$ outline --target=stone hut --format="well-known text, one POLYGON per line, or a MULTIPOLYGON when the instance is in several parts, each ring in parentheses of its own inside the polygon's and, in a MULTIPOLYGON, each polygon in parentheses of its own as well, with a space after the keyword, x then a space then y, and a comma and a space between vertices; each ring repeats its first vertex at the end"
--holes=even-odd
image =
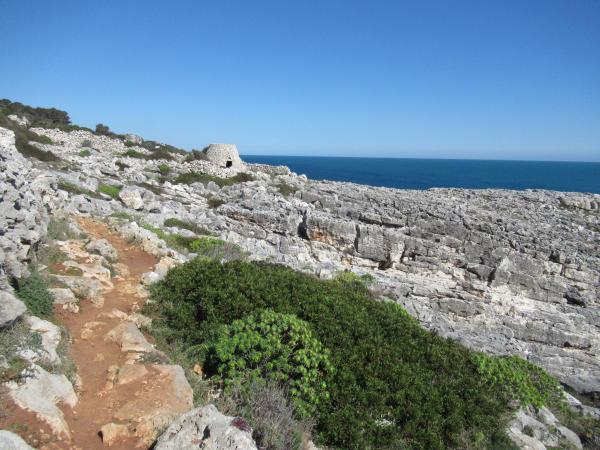
POLYGON ((238 169, 242 168, 242 161, 240 158, 236 145, 230 144, 211 144, 203 150, 205 157, 205 159, 223 168, 229 168, 238 169))

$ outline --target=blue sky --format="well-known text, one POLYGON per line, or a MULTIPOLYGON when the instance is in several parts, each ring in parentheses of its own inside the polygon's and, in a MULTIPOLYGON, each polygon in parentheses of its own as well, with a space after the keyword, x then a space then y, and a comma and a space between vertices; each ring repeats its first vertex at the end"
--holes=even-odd
POLYGON ((218 1, 56 1, 0 0, 0 96, 37 106, 54 106, 69 111, 74 122, 91 127, 102 121, 118 132, 131 132, 186 148, 200 148, 210 142, 234 142, 246 154, 277 154, 567 160, 600 161, 600 0, 560 0, 330 1, 326 0, 218 1))

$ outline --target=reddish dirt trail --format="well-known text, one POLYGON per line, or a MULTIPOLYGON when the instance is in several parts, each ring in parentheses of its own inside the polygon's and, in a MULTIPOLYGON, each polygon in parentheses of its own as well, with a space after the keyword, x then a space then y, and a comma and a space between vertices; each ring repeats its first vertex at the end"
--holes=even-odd
MULTIPOLYGON (((72 337, 71 353, 77 367, 82 383, 82 389, 78 394, 79 401, 75 408, 63 408, 64 414, 71 431, 71 444, 65 448, 92 450, 106 448, 98 432, 103 425, 111 422, 114 409, 130 399, 136 388, 130 384, 103 392, 107 379, 108 368, 113 365, 122 366, 127 362, 127 356, 115 342, 105 342, 104 334, 122 322, 119 318, 109 318, 102 314, 117 309, 126 313, 134 312, 142 306, 143 299, 136 294, 142 273, 152 270, 156 262, 153 256, 128 243, 118 236, 110 232, 107 225, 86 219, 79 219, 79 225, 92 238, 104 238, 117 250, 122 273, 111 279, 114 289, 104 291, 104 305, 100 308, 87 301, 81 301, 79 313, 75 314, 61 310, 57 311, 56 320, 66 327, 72 337), (91 322, 103 322, 95 330, 91 337, 83 339, 81 333, 85 324, 91 322)), ((135 439, 129 439, 113 444, 110 449, 127 450, 134 448, 135 439)))

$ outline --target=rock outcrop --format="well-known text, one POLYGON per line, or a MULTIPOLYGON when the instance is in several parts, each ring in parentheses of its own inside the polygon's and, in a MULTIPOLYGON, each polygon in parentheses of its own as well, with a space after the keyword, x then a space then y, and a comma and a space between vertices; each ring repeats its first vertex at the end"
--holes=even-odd
POLYGON ((220 413, 214 405, 207 405, 188 412, 172 423, 158 439, 154 448, 156 450, 190 450, 200 448, 208 450, 256 450, 257 448, 252 438, 252 430, 244 419, 227 416, 220 413))
MULTIPOLYGON (((490 354, 517 354, 547 370, 578 392, 597 396, 600 392, 600 195, 533 190, 521 191, 453 189, 399 190, 328 181, 312 181, 283 167, 246 164, 229 167, 203 160, 191 160, 174 152, 168 162, 170 174, 165 181, 159 167, 164 161, 126 156, 127 149, 149 156, 139 139, 122 140, 81 131, 66 132, 36 128, 31 131, 50 137, 55 144, 34 144, 57 155, 62 163, 52 166, 22 157, 15 149, 13 132, 0 128, 0 328, 19 318, 26 311, 9 288, 8 278, 25 275, 34 250, 46 233, 49 215, 57 212, 106 218, 114 214, 124 218, 107 218, 112 228, 161 261, 141 278, 145 287, 163 278, 168 269, 195 256, 189 252, 174 250, 152 230, 172 218, 201 225, 223 240, 239 245, 252 259, 283 264, 327 279, 343 269, 373 276, 375 291, 401 304, 428 329, 490 354), (250 172, 255 180, 221 187, 215 183, 176 184, 176 176, 194 171, 228 179, 242 170, 250 172), (100 183, 120 187, 118 199, 95 192, 100 183), (91 153, 83 157, 81 150, 84 141, 91 153)), ((74 295, 90 299, 101 308, 103 291, 109 287, 111 273, 103 264, 119 258, 101 238, 84 248, 62 248, 71 258, 65 266, 88 274, 84 276, 56 275, 54 279, 60 286, 52 290, 56 304, 74 305, 74 295), (76 252, 95 253, 98 260, 83 264, 76 252)), ((99 319, 82 331, 92 336, 100 332, 124 351, 139 354, 153 349, 130 319, 115 327, 104 329, 99 319)), ((511 425, 512 438, 523 446, 552 445, 557 440, 577 447, 576 440, 547 417, 530 416, 553 432, 532 437, 524 432, 532 427, 523 416, 511 425)), ((238 433, 216 412, 208 409, 186 416, 178 426, 198 423, 217 437, 238 433)), ((165 432, 156 448, 186 448, 160 445, 188 445, 165 432)), ((115 437, 124 431, 116 421, 102 432, 115 437)), ((156 430, 154 411, 140 419, 136 430, 151 422, 156 430)), ((168 231, 195 238, 195 232, 170 227, 168 231)), ((144 287, 132 287, 131 295, 144 294, 144 287)), ((156 422, 167 425, 164 417, 156 422)), ((154 366, 152 373, 163 370, 154 366)))

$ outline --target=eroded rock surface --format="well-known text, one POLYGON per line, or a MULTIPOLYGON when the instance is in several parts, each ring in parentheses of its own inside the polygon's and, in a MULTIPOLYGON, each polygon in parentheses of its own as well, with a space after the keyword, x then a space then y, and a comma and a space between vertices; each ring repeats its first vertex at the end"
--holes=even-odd
POLYGON ((243 419, 226 416, 219 412, 214 405, 207 405, 188 412, 171 424, 158 440, 154 448, 156 450, 189 450, 201 448, 208 450, 256 450, 257 448, 252 438, 251 429, 243 419))

